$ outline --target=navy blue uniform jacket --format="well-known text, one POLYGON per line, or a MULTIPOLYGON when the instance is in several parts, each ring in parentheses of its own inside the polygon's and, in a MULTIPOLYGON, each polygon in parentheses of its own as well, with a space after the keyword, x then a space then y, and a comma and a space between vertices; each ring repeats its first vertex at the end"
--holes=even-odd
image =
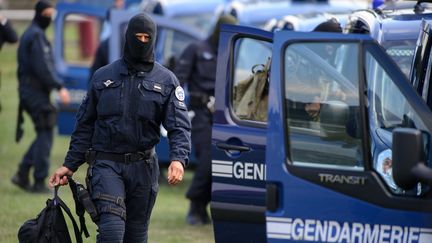
POLYGON ((20 82, 20 91, 28 92, 34 96, 35 92, 45 94, 46 98, 52 89, 60 89, 62 86, 62 81, 57 75, 55 71, 54 63, 51 46, 44 33, 44 30, 39 27, 34 21, 24 33, 21 38, 18 50, 18 78, 20 82))
POLYGON ((131 153, 150 149, 159 142, 161 123, 167 129, 170 147, 170 159, 180 161, 186 166, 191 147, 190 136, 190 122, 182 95, 182 90, 177 79, 173 73, 155 61, 153 69, 149 72, 140 72, 135 75, 129 75, 127 67, 122 58, 97 70, 93 77, 91 86, 77 113, 77 123, 71 138, 70 147, 63 165, 75 172, 85 160, 85 153, 90 148, 99 151, 114 153, 131 153))

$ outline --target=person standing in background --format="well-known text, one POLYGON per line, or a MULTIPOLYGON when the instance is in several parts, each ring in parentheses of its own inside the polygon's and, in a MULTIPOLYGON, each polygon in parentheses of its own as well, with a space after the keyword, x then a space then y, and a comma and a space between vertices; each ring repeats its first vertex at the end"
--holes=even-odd
MULTIPOLYGON (((16 32, 12 26, 9 20, 4 16, 0 13, 0 50, 1 50, 4 43, 7 42, 12 43, 16 43, 18 40, 18 36, 16 32)), ((1 71, 0 69, 0 86, 1 84, 1 71)), ((1 103, 0 104, 0 113, 2 109, 1 103)))
POLYGON ((23 111, 25 111, 30 115, 36 131, 36 137, 20 163, 17 172, 11 179, 12 183, 23 189, 38 193, 50 192, 48 188, 45 184, 45 180, 48 174, 50 164, 49 159, 53 141, 53 132, 56 121, 56 109, 50 101, 50 94, 52 90, 57 90, 61 103, 65 105, 70 104, 70 96, 68 91, 62 84, 62 82, 56 74, 54 68, 54 63, 51 46, 45 35, 45 31, 50 24, 55 10, 49 2, 42 0, 35 4, 35 15, 33 20, 30 25, 23 34, 18 49, 18 69, 17 73, 19 82, 19 102, 18 119, 16 135, 16 142, 19 142, 23 134, 22 123, 23 125, 23 111), (34 179, 34 185, 30 187, 29 173, 32 166, 34 169, 33 175, 34 179))
POLYGON ((211 223, 206 208, 211 199, 211 135, 214 104, 214 94, 216 73, 217 55, 220 28, 222 24, 236 24, 237 20, 232 15, 222 15, 218 20, 212 33, 206 40, 191 44, 185 49, 180 58, 175 73, 183 86, 187 82, 189 94, 189 110, 191 110, 193 115, 192 122, 192 143, 194 147, 196 157, 199 163, 195 172, 192 183, 187 192, 186 196, 190 201, 190 207, 186 218, 186 222, 191 225, 201 225, 211 223))
POLYGON ((0 13, 0 50, 5 42, 14 43, 16 43, 18 40, 18 36, 11 23, 7 18, 0 13))

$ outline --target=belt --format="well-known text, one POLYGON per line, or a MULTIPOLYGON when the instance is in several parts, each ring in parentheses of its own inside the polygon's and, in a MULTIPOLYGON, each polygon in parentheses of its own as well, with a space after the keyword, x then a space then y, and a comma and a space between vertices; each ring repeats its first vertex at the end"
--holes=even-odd
POLYGON ((111 161, 125 163, 129 163, 143 160, 147 163, 151 163, 152 162, 151 158, 154 153, 154 149, 152 147, 152 149, 130 153, 121 154, 117 153, 110 153, 106 152, 96 151, 95 158, 97 160, 109 160, 111 161))

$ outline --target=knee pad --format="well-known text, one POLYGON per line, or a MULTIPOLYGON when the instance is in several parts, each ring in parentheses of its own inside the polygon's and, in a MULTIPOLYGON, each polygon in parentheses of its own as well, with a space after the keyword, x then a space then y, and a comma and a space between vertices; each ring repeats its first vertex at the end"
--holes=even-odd
POLYGON ((115 215, 107 213, 107 214, 100 215, 100 219, 98 223, 98 242, 123 242, 123 240, 125 229, 125 222, 119 217, 115 215))

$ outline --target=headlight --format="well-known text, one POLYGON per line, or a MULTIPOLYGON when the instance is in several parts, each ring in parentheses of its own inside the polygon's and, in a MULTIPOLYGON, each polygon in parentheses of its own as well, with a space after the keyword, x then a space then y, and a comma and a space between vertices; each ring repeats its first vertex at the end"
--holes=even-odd
POLYGON ((388 186, 395 190, 398 190, 398 188, 394 182, 392 175, 392 153, 391 149, 389 149, 382 151, 378 156, 378 157, 376 165, 376 170, 384 179, 388 186))

